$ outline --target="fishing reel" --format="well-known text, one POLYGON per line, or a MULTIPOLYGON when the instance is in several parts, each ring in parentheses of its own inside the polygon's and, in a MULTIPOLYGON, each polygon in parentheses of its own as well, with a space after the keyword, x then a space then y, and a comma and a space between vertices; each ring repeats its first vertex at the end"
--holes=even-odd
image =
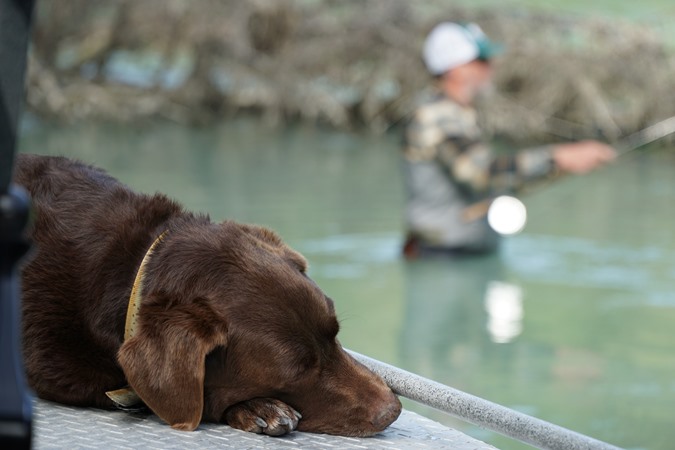
POLYGON ((497 197, 491 202, 487 212, 487 221, 490 227, 496 232, 502 235, 513 235, 521 232, 524 228, 527 222, 527 210, 523 202, 515 197, 507 195, 503 195, 497 197))

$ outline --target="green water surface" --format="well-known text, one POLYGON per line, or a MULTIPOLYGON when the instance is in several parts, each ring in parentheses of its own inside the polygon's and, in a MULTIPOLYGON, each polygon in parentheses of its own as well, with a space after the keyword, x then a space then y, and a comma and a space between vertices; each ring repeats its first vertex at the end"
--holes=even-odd
MULTIPOLYGON (((658 450, 675 449, 675 187, 675 151, 654 148, 627 156, 608 168, 588 176, 567 179, 524 198, 531 218, 523 234, 506 239, 499 254, 474 259, 405 262, 399 257, 403 196, 397 135, 365 136, 325 131, 307 125, 275 130, 263 127, 253 120, 235 120, 218 126, 196 129, 167 124, 124 125, 28 126, 22 134, 21 151, 72 156, 103 167, 138 191, 167 193, 191 209, 209 213, 214 220, 233 219, 270 226, 310 260, 310 275, 335 300, 341 321, 340 341, 347 347, 487 399, 626 448, 658 450)), ((409 402, 406 406, 504 449, 530 448, 409 402)))

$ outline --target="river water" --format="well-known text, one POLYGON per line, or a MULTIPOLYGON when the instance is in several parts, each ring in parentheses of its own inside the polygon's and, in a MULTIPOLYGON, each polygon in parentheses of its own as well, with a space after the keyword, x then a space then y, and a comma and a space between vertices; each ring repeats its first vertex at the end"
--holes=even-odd
MULTIPOLYGON (((22 134, 21 151, 77 157, 102 167, 137 190, 150 193, 161 190, 191 209, 209 213, 214 220, 233 219, 270 226, 309 260, 311 277, 335 300, 341 323, 340 339, 346 347, 517 410, 629 449, 672 450, 675 430, 675 151, 656 148, 633 153, 603 170, 584 177, 568 178, 524 198, 531 218, 523 234, 506 239, 499 254, 469 259, 405 262, 399 257, 403 196, 397 135, 369 136, 328 131, 305 125, 272 130, 251 119, 238 119, 207 128, 187 128, 166 123, 124 125, 26 126, 22 134)), ((530 448, 410 402, 406 406, 504 449, 530 448)))

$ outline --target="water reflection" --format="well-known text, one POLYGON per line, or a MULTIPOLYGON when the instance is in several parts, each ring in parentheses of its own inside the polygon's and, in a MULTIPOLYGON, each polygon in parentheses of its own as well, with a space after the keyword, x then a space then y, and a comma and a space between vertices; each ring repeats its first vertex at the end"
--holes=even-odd
POLYGON ((433 367, 441 368, 452 361, 452 356, 455 349, 469 344, 473 347, 483 347, 494 339, 488 331, 488 316, 486 312, 486 305, 502 301, 494 299, 496 283, 503 283, 505 270, 501 256, 495 255, 465 257, 453 259, 441 258, 413 261, 405 264, 404 274, 405 308, 400 345, 401 355, 406 364, 415 367, 433 367))
MULTIPOLYGON (((473 394, 479 394, 494 401, 477 387, 476 380, 488 378, 502 387, 517 368, 519 358, 516 353, 520 347, 512 345, 523 331, 523 288, 510 280, 508 270, 500 253, 456 258, 437 258, 407 262, 404 266, 405 307, 399 340, 400 364, 407 369, 473 394)), ((408 407, 489 441, 494 438, 491 434, 419 405, 408 403, 408 407)), ((526 413, 537 413, 531 408, 511 404, 526 413)))
POLYGON ((517 285, 501 281, 492 281, 488 283, 485 298, 485 308, 488 316, 487 323, 487 329, 494 343, 506 343, 510 342, 522 332, 523 308, 523 291, 521 287, 517 285))

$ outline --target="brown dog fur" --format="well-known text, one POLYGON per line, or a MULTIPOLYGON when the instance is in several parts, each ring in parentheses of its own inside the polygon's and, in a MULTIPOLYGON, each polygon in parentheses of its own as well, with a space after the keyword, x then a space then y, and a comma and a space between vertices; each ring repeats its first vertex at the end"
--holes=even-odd
POLYGON ((385 429, 400 414, 400 402, 382 380, 344 352, 336 338, 339 328, 332 301, 306 275, 306 259, 288 247, 269 229, 232 222, 212 223, 208 217, 190 213, 164 195, 138 195, 101 170, 66 158, 20 155, 17 162, 14 181, 31 192, 36 218, 31 234, 37 250, 23 269, 23 344, 28 381, 40 397, 71 405, 114 407, 104 393, 129 384, 158 416, 177 429, 194 430, 201 420, 225 422, 239 429, 276 435, 297 429, 305 431, 365 437, 385 429), (124 343, 124 324, 131 287, 144 254, 163 231, 169 231, 148 262, 136 335, 124 343))

